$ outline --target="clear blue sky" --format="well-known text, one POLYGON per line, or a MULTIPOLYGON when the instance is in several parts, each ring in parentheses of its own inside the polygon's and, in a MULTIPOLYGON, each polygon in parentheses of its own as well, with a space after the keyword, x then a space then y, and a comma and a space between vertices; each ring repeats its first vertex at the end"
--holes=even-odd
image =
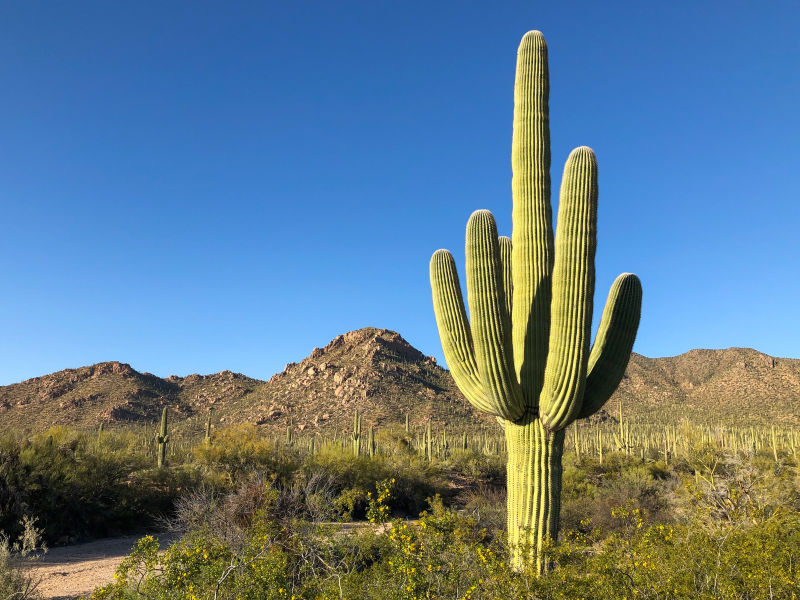
POLYGON ((586 144, 598 153, 600 189, 596 316, 614 277, 623 270, 639 273, 644 285, 643 317, 635 351, 650 356, 674 355, 696 347, 750 346, 777 356, 800 356, 800 109, 800 5, 796 0, 677 2, 452 2, 86 2, 78 0, 0 3, 0 384, 101 361, 118 360, 162 376, 229 369, 264 379, 346 330, 367 326, 395 329, 424 352, 442 358, 430 300, 428 260, 435 248, 451 248, 463 270, 464 225, 473 209, 493 210, 503 233, 510 233, 510 151, 515 55, 519 38, 530 28, 544 31, 550 50, 553 179, 556 184, 569 149, 586 144))

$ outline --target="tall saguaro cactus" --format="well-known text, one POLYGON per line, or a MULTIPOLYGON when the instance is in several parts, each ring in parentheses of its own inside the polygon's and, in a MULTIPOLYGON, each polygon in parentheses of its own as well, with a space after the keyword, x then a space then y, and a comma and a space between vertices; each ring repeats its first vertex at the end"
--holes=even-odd
POLYGON ((594 286, 594 259, 596 246, 597 168, 594 152, 588 147, 575 148, 565 163, 560 193, 557 226, 554 237, 550 199, 549 86, 546 42, 540 31, 530 31, 522 38, 517 57, 512 155, 513 238, 499 237, 493 216, 486 210, 475 211, 468 221, 466 237, 466 284, 470 316, 468 320, 453 256, 446 250, 437 250, 431 258, 430 273, 435 314, 445 357, 458 387, 477 409, 496 416, 505 428, 508 452, 508 533, 514 567, 520 569, 532 558, 525 548, 532 549, 539 572, 548 569, 542 546, 558 534, 565 428, 577 418, 586 418, 601 408, 619 384, 629 360, 640 318, 642 292, 639 280, 634 274, 621 274, 612 285, 594 344, 590 347, 594 286))

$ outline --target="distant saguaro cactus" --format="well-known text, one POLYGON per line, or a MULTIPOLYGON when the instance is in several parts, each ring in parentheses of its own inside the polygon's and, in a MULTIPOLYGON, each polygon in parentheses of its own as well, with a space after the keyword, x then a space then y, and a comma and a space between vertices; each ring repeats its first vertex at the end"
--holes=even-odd
POLYGON ((166 452, 167 444, 169 441, 169 436, 167 432, 167 407, 165 406, 162 411, 161 422, 159 433, 156 436, 156 441, 158 446, 157 457, 157 466, 160 468, 164 466, 166 462, 166 452))
POLYGON ((208 416, 206 421, 205 428, 205 433, 204 442, 208 445, 210 445, 212 441, 212 425, 213 407, 210 407, 208 416))
POLYGON ((435 314, 445 357, 457 386, 477 409, 496 416, 504 427, 508 451, 508 531, 513 566, 519 570, 531 558, 523 549, 531 546, 540 573, 549 567, 542 550, 546 540, 558 538, 564 429, 576 419, 588 417, 600 409, 618 385, 628 364, 640 317, 642 291, 639 279, 634 274, 621 274, 612 285, 594 344, 590 347, 595 272, 597 189, 597 167, 594 152, 586 146, 573 150, 566 162, 561 187, 557 227, 554 237, 550 199, 549 85, 546 42, 540 31, 530 31, 522 38, 517 58, 512 156, 513 238, 499 237, 493 215, 484 209, 474 212, 468 221, 466 237, 466 283, 470 318, 468 322, 454 259, 448 250, 437 250, 431 258, 430 273, 435 314))
POLYGON ((376 449, 376 445, 374 433, 374 427, 370 426, 368 433, 368 448, 369 456, 372 457, 375 455, 376 449))
POLYGON ((358 412, 358 409, 354 413, 354 423, 353 434, 352 432, 351 437, 353 444, 353 450, 354 456, 358 457, 360 453, 361 421, 361 417, 358 412))

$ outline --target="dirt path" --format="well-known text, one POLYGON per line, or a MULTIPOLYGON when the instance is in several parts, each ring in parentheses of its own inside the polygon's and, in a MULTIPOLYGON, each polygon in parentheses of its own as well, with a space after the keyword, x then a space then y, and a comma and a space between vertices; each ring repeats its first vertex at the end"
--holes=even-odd
POLYGON ((102 539, 82 544, 51 549, 31 570, 31 574, 42 581, 37 589, 46 600, 72 600, 84 594, 90 594, 93 589, 112 581, 114 572, 123 558, 128 555, 132 547, 141 535, 102 539))

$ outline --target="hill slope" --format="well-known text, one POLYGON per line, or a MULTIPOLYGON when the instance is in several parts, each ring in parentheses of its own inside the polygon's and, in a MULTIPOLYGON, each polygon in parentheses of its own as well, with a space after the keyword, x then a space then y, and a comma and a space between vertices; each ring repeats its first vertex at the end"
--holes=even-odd
MULTIPOLYGON (((217 424, 250 421, 276 431, 290 425, 298 431, 345 430, 351 426, 354 409, 363 413, 365 426, 402 422, 407 412, 416 426, 430 418, 457 426, 494 423, 492 418, 475 413, 458 390, 448 372, 406 342, 398 333, 367 327, 338 336, 323 348, 317 348, 300 363, 292 363, 266 382, 228 371, 210 375, 171 376, 166 378, 138 372, 125 363, 113 362, 66 370, 0 388, 0 427, 38 431, 57 424, 94 429, 102 422, 108 425, 155 422, 163 405, 170 405, 172 422, 179 428, 199 431, 212 406, 217 424)), ((776 423, 783 425, 800 425, 800 359, 777 359, 744 347, 724 350, 694 350, 678 356, 652 359, 634 353, 623 381, 607 407, 613 413, 621 400, 627 416, 648 421, 677 421, 682 418, 726 424, 776 423)))

